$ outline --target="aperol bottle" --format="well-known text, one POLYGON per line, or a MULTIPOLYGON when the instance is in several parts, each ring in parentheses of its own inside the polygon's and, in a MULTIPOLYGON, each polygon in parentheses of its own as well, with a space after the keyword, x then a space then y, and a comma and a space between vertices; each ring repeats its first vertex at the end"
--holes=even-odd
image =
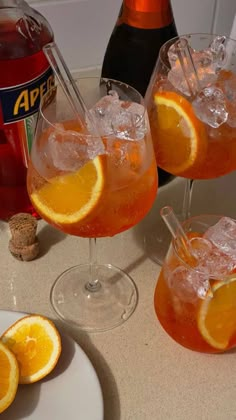
POLYGON ((40 98, 53 83, 52 71, 44 54, 41 49, 45 44, 53 40, 53 33, 49 24, 44 17, 21 0, 0 0, 0 130, 0 219, 7 219, 12 215, 20 211, 35 213, 29 200, 26 188, 26 165, 31 144, 40 98))
MULTIPOLYGON (((128 84, 136 89, 144 96, 150 80, 161 46, 170 39, 177 36, 177 32, 172 11, 170 0, 123 0, 119 16, 111 36, 105 53, 102 70, 102 76, 119 80, 128 84)), ((159 180, 159 186, 167 183, 173 176, 163 170, 158 168, 159 180)))

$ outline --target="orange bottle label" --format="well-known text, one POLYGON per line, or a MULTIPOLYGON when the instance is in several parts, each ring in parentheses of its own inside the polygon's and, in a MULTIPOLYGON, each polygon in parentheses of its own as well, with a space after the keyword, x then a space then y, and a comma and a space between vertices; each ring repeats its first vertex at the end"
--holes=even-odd
POLYGON ((118 24, 125 23, 133 27, 144 29, 155 29, 164 27, 170 25, 173 21, 173 16, 171 6, 169 0, 148 0, 125 0, 123 3, 122 11, 119 19, 118 24))

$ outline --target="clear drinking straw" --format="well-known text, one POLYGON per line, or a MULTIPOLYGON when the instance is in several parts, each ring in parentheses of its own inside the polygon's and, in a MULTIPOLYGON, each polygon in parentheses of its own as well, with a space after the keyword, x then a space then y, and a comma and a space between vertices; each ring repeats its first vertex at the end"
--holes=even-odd
MULTIPOLYGON (((182 71, 187 85, 191 96, 194 98, 201 89, 201 87, 198 75, 197 69, 194 62, 191 51, 189 43, 187 39, 181 36, 174 44, 175 48, 175 53, 177 54, 182 71)), ((185 218, 188 218, 189 214, 191 203, 193 187, 193 180, 187 179, 186 183, 185 188, 183 203, 183 209, 182 211, 185 218)))
POLYGON ((191 95, 195 96, 201 89, 200 83, 197 71, 191 52, 189 44, 187 39, 183 38, 180 37, 178 41, 175 44, 175 51, 177 55, 187 84, 191 95), (190 79, 190 75, 191 73, 191 77, 190 79))
POLYGON ((172 207, 168 206, 164 206, 160 211, 161 216, 166 224, 173 237, 177 244, 178 249, 182 249, 190 261, 190 263, 196 263, 196 259, 193 252, 191 244, 184 230, 176 216, 172 207))
POLYGON ((76 117, 81 125, 85 128, 87 128, 85 121, 89 121, 89 129, 92 133, 99 137, 100 137, 97 131, 96 124, 86 106, 82 96, 70 71, 58 47, 55 42, 52 42, 47 44, 42 48, 63 90, 67 98, 76 117))

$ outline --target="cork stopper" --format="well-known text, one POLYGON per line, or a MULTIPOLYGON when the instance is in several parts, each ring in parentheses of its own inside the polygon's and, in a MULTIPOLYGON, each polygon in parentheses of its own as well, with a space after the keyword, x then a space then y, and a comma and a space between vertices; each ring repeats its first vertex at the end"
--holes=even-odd
POLYGON ((36 235, 37 227, 37 221, 34 217, 29 214, 25 213, 18 213, 12 217, 9 221, 9 225, 10 231, 12 236, 9 242, 9 249, 13 256, 18 259, 22 261, 30 261, 37 257, 39 250, 39 244, 38 239, 36 235))

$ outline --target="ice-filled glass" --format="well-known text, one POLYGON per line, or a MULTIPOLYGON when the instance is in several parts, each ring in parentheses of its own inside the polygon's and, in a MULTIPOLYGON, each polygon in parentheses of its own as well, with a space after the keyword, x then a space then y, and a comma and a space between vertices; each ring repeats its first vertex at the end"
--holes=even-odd
MULTIPOLYGON (((145 98, 149 114, 152 138, 158 166, 172 174, 186 179, 184 195, 182 201, 182 209, 180 219, 185 220, 191 216, 191 202, 194 180, 212 179, 228 174, 236 169, 236 41, 219 35, 207 34, 188 34, 180 37, 174 38, 162 46, 145 98)), ((154 258, 161 264, 168 248, 169 238, 166 228, 161 226, 155 231, 156 239, 152 233, 145 242, 154 242, 156 246, 154 258)))
POLYGON ((236 41, 219 36, 204 34, 192 34, 170 40, 162 47, 160 54, 146 97, 155 152, 158 165, 162 168, 175 175, 191 179, 204 179, 215 178, 226 174, 236 169, 236 41))
POLYGON ((166 256, 156 287, 154 301, 156 314, 164 330, 177 342, 185 347, 199 352, 214 353, 225 351, 236 346, 236 220, 230 218, 213 215, 204 215, 191 218, 183 223, 183 227, 190 241, 192 251, 195 258, 190 260, 189 256, 177 242, 173 240, 166 256))
POLYGON ((96 254, 96 238, 112 236, 133 227, 144 217, 152 206, 157 190, 157 172, 147 113, 142 97, 137 91, 126 84, 108 79, 91 78, 77 80, 78 87, 91 114, 86 114, 87 120, 76 118, 64 93, 59 85, 54 88, 42 99, 39 117, 28 170, 28 190, 31 201, 38 212, 47 222, 66 233, 90 239, 90 258, 88 263, 73 267, 62 274, 56 281, 51 292, 51 300, 54 308, 60 317, 69 322, 73 322, 82 329, 89 331, 100 331, 112 328, 126 321, 135 309, 137 302, 137 293, 135 285, 129 275, 110 264, 102 265, 97 263, 96 254))

